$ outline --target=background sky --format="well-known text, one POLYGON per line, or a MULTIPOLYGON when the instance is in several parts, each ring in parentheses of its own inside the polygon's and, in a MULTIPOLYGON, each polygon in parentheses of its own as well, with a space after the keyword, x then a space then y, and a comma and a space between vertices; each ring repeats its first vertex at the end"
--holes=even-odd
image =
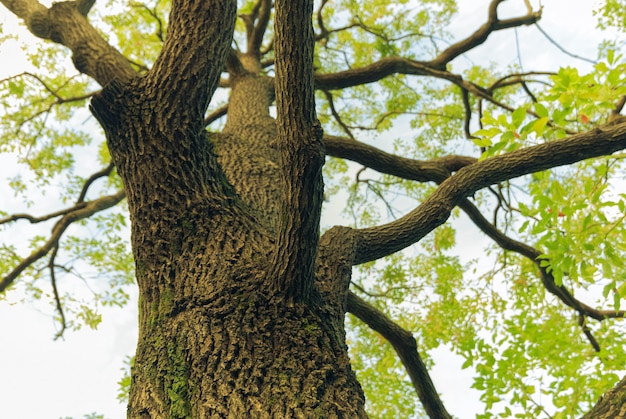
MULTIPOLYGON (((51 307, 29 303, 17 303, 19 296, 9 296, 9 300, 0 302, 0 418, 21 419, 53 419, 69 417, 80 418, 91 412, 98 412, 110 419, 125 418, 125 407, 116 401, 117 382, 121 377, 124 358, 134 353, 136 341, 136 298, 123 309, 102 309, 103 321, 98 330, 66 331, 63 340, 54 341, 55 325, 51 317, 51 307)), ((599 41, 608 36, 597 31, 592 11, 597 5, 597 1, 579 0, 545 0, 541 27, 565 49, 578 55, 594 59, 599 41)), ((461 369, 461 360, 440 349, 434 355, 436 365, 431 372, 436 386, 450 412, 461 419, 474 417, 481 407, 477 399, 478 393, 470 389, 471 371, 461 369)), ((517 28, 522 64, 525 70, 554 70, 560 65, 570 65, 588 69, 589 63, 566 56, 553 45, 534 27, 517 28)), ((496 61, 504 65, 518 62, 515 30, 499 31, 479 49, 456 60, 458 64, 496 61)), ((485 21, 488 1, 461 0, 460 13, 448 30, 461 36, 467 36, 485 21)), ((0 47, 0 79, 23 70, 25 62, 21 51, 13 42, 0 47)), ((12 193, 4 184, 5 179, 14 175, 10 156, 0 156, 0 209, 11 214, 12 193)), ((485 239, 475 228, 470 226, 459 231, 458 243, 472 243, 472 248, 460 250, 470 258, 480 256, 478 242, 485 239)), ((0 5, 0 22, 3 26, 4 34, 24 32, 12 14, 0 5)), ((524 10, 523 0, 510 0, 502 5, 524 10)), ((333 211, 326 211, 328 225, 342 222, 333 211)), ((33 210, 37 214, 47 212, 38 208, 33 210)), ((33 39, 29 33, 25 39, 33 39)), ((501 7, 503 17, 506 9, 501 7)))

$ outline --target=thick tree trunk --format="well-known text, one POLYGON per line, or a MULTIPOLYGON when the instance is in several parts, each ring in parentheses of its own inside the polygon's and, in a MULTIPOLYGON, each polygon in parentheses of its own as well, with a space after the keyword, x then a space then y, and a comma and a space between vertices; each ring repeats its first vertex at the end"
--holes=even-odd
MULTIPOLYGON (((132 238, 140 296, 140 327, 128 415, 132 418, 279 417, 365 417, 363 395, 349 364, 343 327, 350 260, 340 270, 329 259, 338 249, 318 259, 319 277, 314 298, 301 302, 292 302, 270 285, 276 281, 271 275, 276 234, 255 207, 255 198, 240 197, 235 190, 250 186, 242 176, 232 182, 238 185, 233 189, 223 176, 211 142, 204 133, 191 131, 183 119, 168 119, 169 107, 137 105, 135 92, 146 90, 140 79, 138 86, 108 87, 93 105, 101 121, 109 121, 107 133, 117 167, 125 183, 132 222, 132 238), (147 122, 146 118, 169 123, 158 124, 164 131, 147 122)), ((236 139, 236 134, 230 133, 214 141, 236 139)))
MULTIPOLYGON (((350 367, 344 333, 345 304, 353 256, 340 258, 339 245, 352 237, 337 228, 318 254, 317 240, 311 242, 307 255, 317 255, 317 272, 306 298, 295 298, 277 285, 286 281, 277 277, 278 245, 285 216, 281 203, 290 192, 280 171, 281 148, 276 146, 277 130, 268 110, 273 98, 272 84, 246 67, 233 77, 229 117, 224 134, 209 136, 201 125, 206 94, 211 94, 227 54, 220 47, 231 42, 213 38, 214 45, 207 44, 217 62, 209 68, 196 68, 193 49, 184 49, 185 42, 195 43, 187 28, 177 30, 173 20, 169 34, 181 33, 171 41, 179 58, 163 55, 145 77, 110 83, 92 102, 92 109, 106 131, 111 155, 125 185, 132 224, 132 242, 140 296, 139 319, 139 341, 133 370, 128 414, 129 418, 204 418, 365 417, 363 393, 350 367), (194 77, 180 77, 180 66, 194 77)), ((208 7, 192 0, 184 9, 208 7)), ((293 131, 281 135, 299 137, 301 133, 293 131)), ((348 253, 356 246, 348 241, 348 253)))

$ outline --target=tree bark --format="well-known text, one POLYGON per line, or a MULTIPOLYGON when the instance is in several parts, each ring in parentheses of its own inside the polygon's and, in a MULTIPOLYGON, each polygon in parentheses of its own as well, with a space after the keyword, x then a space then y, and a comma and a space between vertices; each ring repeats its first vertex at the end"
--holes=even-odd
POLYGON ((609 390, 604 396, 603 395, 591 411, 584 416, 583 419, 609 419, 626 418, 626 378, 625 376, 613 389, 609 390))
MULTIPOLYGON (((162 55, 146 77, 110 82, 92 102, 92 110, 105 128, 112 157, 125 184, 132 224, 132 242, 140 294, 138 346, 133 371, 128 414, 130 418, 289 417, 365 417, 363 393, 350 366, 344 335, 345 302, 352 260, 329 261, 339 253, 337 247, 317 258, 317 243, 307 231, 314 223, 316 233, 320 219, 300 219, 299 231, 285 229, 286 215, 278 211, 285 202, 301 199, 310 189, 299 189, 282 176, 278 163, 285 164, 302 140, 310 139, 311 109, 306 124, 278 132, 268 110, 272 98, 271 85, 248 65, 234 78, 229 119, 224 133, 210 138, 202 126, 204 112, 229 52, 235 13, 235 1, 182 0, 173 4, 171 24, 162 55), (284 231, 300 253, 286 255, 296 269, 285 271, 285 259, 277 256, 277 243, 285 243, 284 231), (307 292, 291 291, 287 284, 307 284, 307 292), (230 22, 230 36, 225 36, 224 22, 230 22), (176 17, 183 10, 188 18, 176 17)), ((314 163, 310 185, 318 189, 320 162, 314 163)))

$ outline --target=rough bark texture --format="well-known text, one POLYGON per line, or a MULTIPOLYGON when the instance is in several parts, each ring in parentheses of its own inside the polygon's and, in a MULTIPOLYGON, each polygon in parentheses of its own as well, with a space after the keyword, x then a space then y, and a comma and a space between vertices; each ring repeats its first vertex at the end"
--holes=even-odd
POLYGON ((611 419, 626 418, 626 376, 612 389, 602 396, 592 410, 583 417, 583 419, 611 419))
MULTIPOLYGON (((283 224, 290 219, 280 211, 299 188, 291 185, 279 165, 290 161, 291 145, 311 137, 307 125, 284 126, 279 134, 268 110, 273 96, 268 81, 260 75, 252 57, 242 57, 240 71, 232 80, 231 112, 223 134, 211 137, 202 130, 202 116, 226 59, 230 39, 209 30, 216 15, 222 23, 234 19, 234 1, 174 2, 173 17, 179 8, 192 14, 187 23, 204 16, 204 25, 179 25, 173 18, 163 54, 146 77, 109 83, 92 102, 93 111, 105 128, 111 152, 126 189, 132 224, 132 241, 140 291, 140 328, 128 414, 131 418, 286 417, 364 417, 362 392, 350 367, 343 328, 343 320, 351 260, 343 261, 339 273, 336 264, 328 261, 338 249, 317 260, 321 272, 317 286, 312 282, 318 243, 305 233, 309 246, 303 249, 303 240, 287 245, 280 232, 300 237, 283 224), (278 244, 297 251, 287 255, 306 267, 299 251, 305 250, 311 259, 306 270, 276 270, 278 244), (286 283, 308 282, 307 298, 293 299, 286 283), (215 62, 209 63, 197 56, 213 57, 215 62), (289 275, 289 282, 275 275, 289 275)), ((319 187, 321 162, 316 169, 291 175, 319 187)), ((296 209, 304 214, 308 201, 301 201, 296 209)), ((320 219, 313 219, 316 235, 320 219)))

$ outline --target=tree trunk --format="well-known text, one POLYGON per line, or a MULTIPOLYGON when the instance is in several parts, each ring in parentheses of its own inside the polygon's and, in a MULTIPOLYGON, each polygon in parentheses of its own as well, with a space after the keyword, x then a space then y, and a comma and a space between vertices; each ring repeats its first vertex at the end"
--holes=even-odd
MULTIPOLYGON (((212 141, 201 131, 193 132, 183 118, 170 117, 172 110, 166 105, 145 106, 144 99, 150 91, 140 79, 133 86, 108 86, 93 104, 94 111, 107 128, 107 135, 114 160, 125 185, 132 222, 132 239, 140 296, 140 328, 128 414, 130 418, 281 417, 364 417, 364 398, 350 366, 345 343, 343 319, 351 261, 343 262, 344 268, 337 272, 338 263, 329 261, 338 249, 318 257, 319 272, 315 296, 306 301, 292 302, 270 285, 276 281, 270 274, 276 240, 274 214, 255 211, 262 194, 236 194, 254 185, 255 177, 248 183, 244 173, 232 172, 234 189, 223 175, 212 145, 229 139, 237 143, 237 129, 212 141)), ((272 133, 267 121, 260 132, 272 133)), ((259 144, 268 137, 257 134, 259 144)))
MULTIPOLYGON (((281 204, 290 191, 279 167, 280 149, 275 121, 268 114, 273 95, 271 82, 257 74, 260 65, 244 65, 234 74, 228 121, 224 133, 210 137, 202 126, 203 108, 215 87, 228 50, 219 48, 231 42, 201 34, 216 61, 205 69, 195 67, 194 50, 184 48, 185 41, 197 48, 198 40, 172 20, 170 34, 181 34, 181 38, 165 41, 176 46, 177 59, 163 53, 147 76, 108 84, 92 102, 92 110, 105 129, 112 158, 125 185, 132 224, 132 243, 140 294, 139 313, 139 341, 133 370, 128 414, 129 418, 204 418, 365 417, 363 393, 349 364, 343 324, 352 258, 337 259, 341 253, 337 246, 352 236, 335 228, 318 254, 317 239, 311 241, 307 255, 317 255, 315 281, 309 292, 296 298, 277 285, 287 281, 276 276, 280 242, 285 218, 281 204)), ((207 4, 191 2, 184 6, 188 13, 212 13, 192 11, 207 4)), ((292 277, 297 270, 290 270, 290 283, 306 283, 310 278, 292 277)), ((295 129, 281 135, 297 138, 302 134, 295 129)), ((228 13, 216 14, 222 21, 228 13)))

